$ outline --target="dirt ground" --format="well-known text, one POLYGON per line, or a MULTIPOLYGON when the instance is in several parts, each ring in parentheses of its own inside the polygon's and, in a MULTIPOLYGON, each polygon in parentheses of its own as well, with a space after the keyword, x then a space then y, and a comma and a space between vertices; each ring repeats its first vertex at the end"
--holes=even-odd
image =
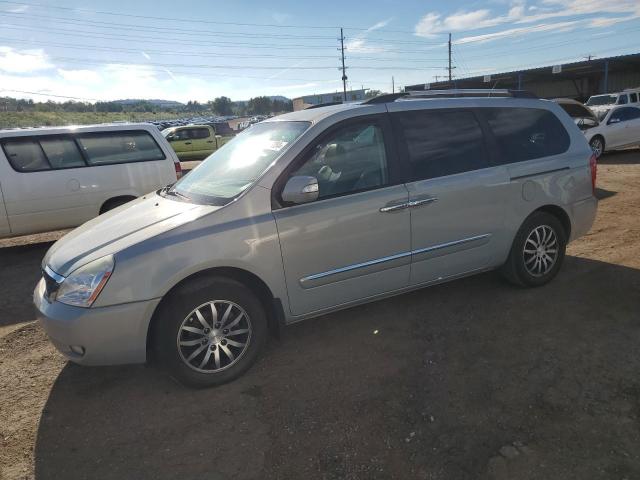
POLYGON ((51 235, 0 242, 0 477, 50 479, 339 479, 563 479, 640 479, 640 173, 640 151, 608 155, 599 165, 599 213, 591 234, 572 244, 559 277, 541 289, 518 289, 504 283, 496 273, 488 273, 333 314, 286 329, 280 340, 272 340, 259 363, 246 376, 224 387, 202 391, 186 390, 152 367, 83 368, 64 362, 34 320, 30 294, 39 276, 39 262, 50 244, 51 235))

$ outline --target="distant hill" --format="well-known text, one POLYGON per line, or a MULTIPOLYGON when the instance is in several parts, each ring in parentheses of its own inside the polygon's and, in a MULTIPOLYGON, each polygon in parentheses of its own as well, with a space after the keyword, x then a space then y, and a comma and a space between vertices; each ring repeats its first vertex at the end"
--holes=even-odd
POLYGON ((168 100, 158 99, 124 99, 112 101, 114 103, 125 105, 132 105, 137 104, 141 102, 145 102, 161 108, 177 108, 184 107, 184 104, 180 102, 168 100))
MULTIPOLYGON (((265 96, 268 98, 272 101, 290 102, 291 100, 288 98, 284 96, 280 95, 275 95, 273 96, 265 96)), ((240 100, 236 101, 232 102, 238 105, 244 105, 248 104, 249 100, 240 100)))

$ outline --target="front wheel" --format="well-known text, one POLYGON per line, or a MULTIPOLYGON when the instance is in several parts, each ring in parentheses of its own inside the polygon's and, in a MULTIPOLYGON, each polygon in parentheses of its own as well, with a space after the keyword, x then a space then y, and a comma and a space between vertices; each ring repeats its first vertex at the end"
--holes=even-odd
POLYGON ((564 259, 567 241, 567 234, 558 218, 546 212, 535 212, 526 219, 516 235, 507 261, 501 270, 509 281, 518 285, 533 287, 541 286, 552 280, 558 272, 564 259))
POLYGON ((589 143, 590 146, 597 159, 604 153, 605 144, 604 140, 601 136, 597 135, 593 137, 589 143))
POLYGON ((162 362, 172 375, 183 384, 194 387, 207 387, 223 384, 240 376, 255 362, 267 338, 267 320, 262 304, 252 291, 239 282, 224 278, 199 279, 180 287, 168 298, 159 314, 159 329, 156 341, 156 351, 162 362))

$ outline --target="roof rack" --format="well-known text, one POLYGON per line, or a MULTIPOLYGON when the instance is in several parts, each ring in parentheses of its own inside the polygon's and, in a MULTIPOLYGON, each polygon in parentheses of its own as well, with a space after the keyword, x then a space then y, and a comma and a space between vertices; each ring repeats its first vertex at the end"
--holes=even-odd
POLYGON ((392 102, 402 98, 446 98, 469 97, 480 97, 484 96, 491 97, 535 98, 539 98, 534 94, 524 90, 500 89, 450 89, 446 90, 431 90, 411 91, 393 94, 385 94, 367 100, 362 104, 375 104, 392 102))

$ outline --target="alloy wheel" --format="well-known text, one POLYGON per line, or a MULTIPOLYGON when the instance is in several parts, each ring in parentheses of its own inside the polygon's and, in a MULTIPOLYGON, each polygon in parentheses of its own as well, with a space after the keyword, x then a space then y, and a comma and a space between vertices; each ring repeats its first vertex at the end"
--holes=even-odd
POLYGON ((597 158, 600 157, 603 152, 603 148, 602 141, 598 138, 593 138, 590 144, 593 152, 596 156, 597 158))
POLYGON ((558 243, 555 231, 549 225, 540 225, 533 229, 525 241, 523 252, 524 264, 528 273, 535 277, 540 277, 545 275, 551 271, 557 261, 558 255, 558 243))
POLYGON ((215 300, 203 304, 193 309, 182 322, 177 335, 177 345, 180 356, 183 362, 192 369, 202 373, 216 373, 227 369, 238 362, 246 352, 250 343, 252 331, 251 320, 242 307, 228 300, 215 300))

